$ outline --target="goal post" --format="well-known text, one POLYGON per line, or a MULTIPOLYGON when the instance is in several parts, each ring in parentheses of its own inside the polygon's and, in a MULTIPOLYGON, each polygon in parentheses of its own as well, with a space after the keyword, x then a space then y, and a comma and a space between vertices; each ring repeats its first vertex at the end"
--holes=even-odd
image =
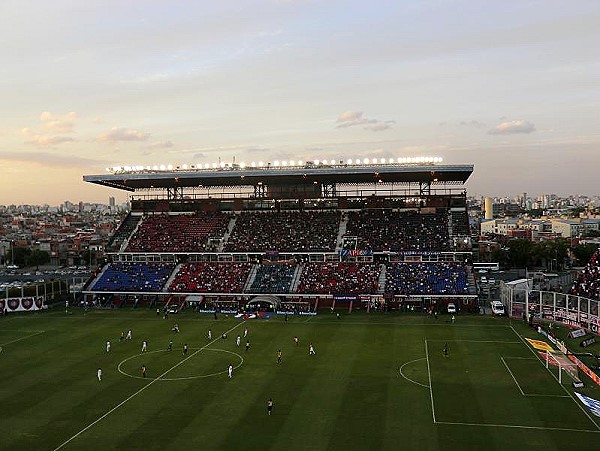
POLYGON ((562 385, 562 378, 563 372, 566 372, 574 381, 578 382, 580 381, 578 368, 576 364, 571 361, 565 356, 561 353, 553 352, 549 350, 546 350, 544 355, 545 365, 548 370, 552 372, 551 366, 558 369, 558 382, 562 385))

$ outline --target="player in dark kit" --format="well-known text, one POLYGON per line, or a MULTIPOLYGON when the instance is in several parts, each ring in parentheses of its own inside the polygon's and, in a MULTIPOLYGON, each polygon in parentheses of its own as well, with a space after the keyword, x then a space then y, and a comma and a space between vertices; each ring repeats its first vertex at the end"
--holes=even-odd
POLYGON ((250 344, 248 340, 246 341, 245 350, 247 352, 249 350, 250 344))
POLYGON ((187 344, 184 344, 183 349, 183 354, 186 355, 187 355, 188 351, 188 347, 187 344))
POLYGON ((273 402, 271 398, 269 398, 269 400, 267 402, 267 407, 268 415, 271 415, 272 410, 273 406, 273 402))
POLYGON ((280 350, 278 350, 277 355, 277 363, 280 364, 281 364, 282 360, 282 351, 280 350))
POLYGON ((446 342, 443 349, 443 353, 445 357, 448 357, 448 346, 446 342))
POLYGON ((142 377, 146 378, 146 369, 145 365, 142 365, 141 367, 141 371, 142 377))

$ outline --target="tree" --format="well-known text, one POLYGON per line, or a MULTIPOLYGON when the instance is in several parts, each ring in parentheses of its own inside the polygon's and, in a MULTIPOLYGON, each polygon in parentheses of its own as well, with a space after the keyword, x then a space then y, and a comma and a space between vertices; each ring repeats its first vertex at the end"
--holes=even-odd
POLYGON ((20 267, 26 266, 26 260, 31 251, 29 248, 19 247, 14 247, 10 250, 10 254, 9 258, 13 259, 12 263, 20 267))
POLYGON ((518 267, 523 268, 531 265, 533 259, 532 258, 533 253, 532 252, 534 245, 530 241, 521 239, 515 239, 508 242, 509 254, 509 260, 512 267, 518 267))
POLYGON ((579 245, 572 248, 572 252, 577 260, 579 265, 584 266, 590 261, 591 257, 598 248, 598 246, 594 244, 587 244, 583 245, 579 245))
POLYGON ((27 266, 36 266, 36 268, 42 265, 50 262, 50 256, 48 252, 37 249, 34 249, 29 255, 26 259, 27 266))

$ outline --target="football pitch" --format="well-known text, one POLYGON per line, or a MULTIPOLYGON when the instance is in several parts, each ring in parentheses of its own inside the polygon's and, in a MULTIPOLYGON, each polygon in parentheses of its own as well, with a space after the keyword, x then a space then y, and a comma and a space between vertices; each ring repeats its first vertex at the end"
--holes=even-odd
MULTIPOLYGON (((600 421, 575 400, 568 375, 559 385, 556 369, 548 369, 522 337, 541 338, 522 324, 503 318, 458 316, 455 325, 442 316, 437 320, 424 315, 343 313, 340 320, 328 312, 317 316, 245 320, 187 312, 164 319, 149 309, 111 311, 45 312, 0 319, 0 449, 29 450, 121 449, 168 450, 196 449, 209 450, 269 449, 302 450, 469 450, 496 449, 527 450, 598 449, 600 421), (272 415, 267 414, 267 399, 273 400, 272 415), (133 339, 119 339, 131 329, 133 339), (171 331, 174 322, 179 324, 180 333, 171 331), (313 343, 316 355, 309 355, 309 344, 313 343), (141 352, 144 339, 148 343, 147 352, 141 352), (233 366, 232 378, 228 377, 228 365, 233 366), (106 340, 111 340, 110 352, 106 352, 106 340), (102 368, 101 382, 96 372, 102 368)), ((582 392, 600 399, 600 390, 587 383, 582 392)))

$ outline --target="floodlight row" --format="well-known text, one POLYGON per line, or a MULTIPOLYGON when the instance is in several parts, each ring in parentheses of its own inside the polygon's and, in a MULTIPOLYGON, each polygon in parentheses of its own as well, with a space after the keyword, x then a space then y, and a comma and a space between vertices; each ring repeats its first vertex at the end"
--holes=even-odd
POLYGON ((242 162, 238 164, 221 162, 205 163, 199 163, 195 165, 184 164, 175 167, 171 164, 164 164, 148 166, 134 165, 136 166, 119 166, 107 167, 105 171, 113 173, 133 172, 156 171, 189 170, 214 169, 227 169, 264 168, 279 167, 332 166, 367 165, 372 164, 431 164, 440 163, 444 160, 440 157, 401 157, 397 158, 379 158, 348 159, 344 162, 343 160, 322 160, 316 159, 311 161, 295 160, 275 160, 272 162, 254 161, 249 164, 242 162))

